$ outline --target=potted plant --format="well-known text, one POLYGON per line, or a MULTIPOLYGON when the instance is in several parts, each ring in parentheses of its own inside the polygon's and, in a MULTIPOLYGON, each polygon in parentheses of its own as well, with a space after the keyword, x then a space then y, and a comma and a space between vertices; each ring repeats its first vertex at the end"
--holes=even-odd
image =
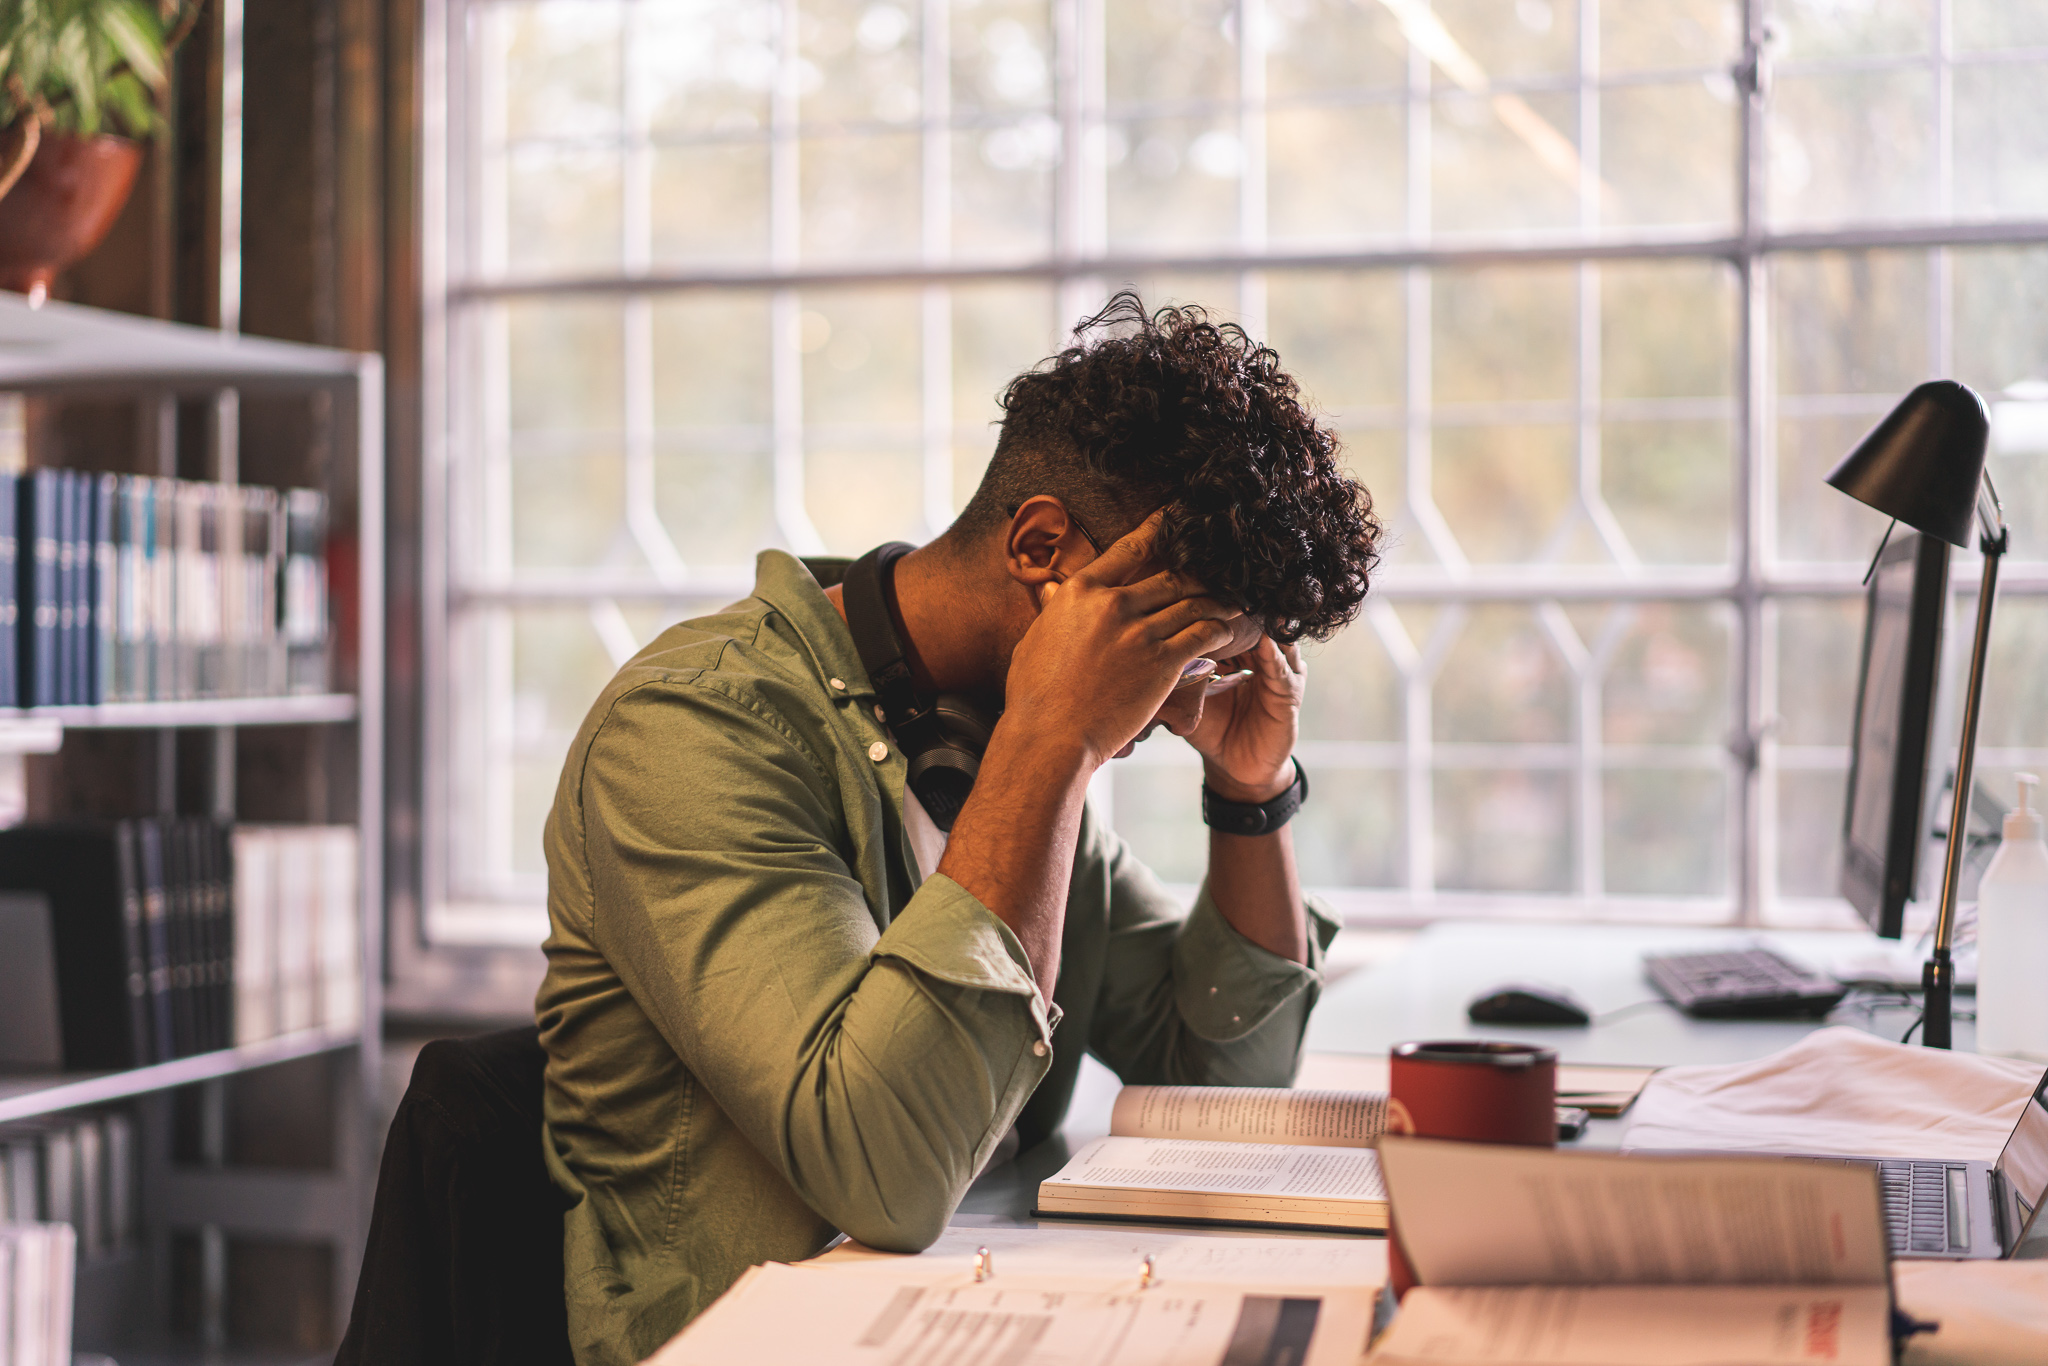
POLYGON ((54 275, 95 248, 109 231, 133 188, 143 149, 138 141, 156 129, 167 84, 168 56, 191 31, 205 0, 0 0, 0 185, 0 287, 24 293, 39 305, 54 275))

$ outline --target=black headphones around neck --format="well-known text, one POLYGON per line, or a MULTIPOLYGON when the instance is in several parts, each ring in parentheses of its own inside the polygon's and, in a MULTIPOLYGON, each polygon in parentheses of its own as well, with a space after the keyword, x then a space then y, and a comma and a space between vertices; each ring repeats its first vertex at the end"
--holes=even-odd
POLYGON ((881 712, 908 764, 907 784, 939 830, 949 832, 969 795, 995 721, 967 698, 946 693, 928 701, 917 693, 890 608, 894 564, 914 547, 897 541, 875 548, 848 568, 841 585, 844 615, 860 658, 877 692, 881 712))

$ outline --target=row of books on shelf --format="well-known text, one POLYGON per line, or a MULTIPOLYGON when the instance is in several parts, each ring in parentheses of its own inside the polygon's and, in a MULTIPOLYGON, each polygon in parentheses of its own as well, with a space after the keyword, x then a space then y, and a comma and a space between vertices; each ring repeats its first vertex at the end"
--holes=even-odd
POLYGON ((44 706, 325 692, 329 686, 326 544, 329 506, 323 493, 61 469, 0 473, 0 706, 44 706))
POLYGON ((347 1030, 360 1025, 362 984, 357 831, 348 826, 236 825, 207 818, 131 819, 108 825, 22 826, 0 832, 0 942, 10 946, 0 965, 0 1067, 18 1071, 121 1070, 320 1028, 347 1030))
POLYGON ((69 1366, 77 1261, 117 1255, 138 1247, 140 1234, 136 1131, 133 1119, 121 1110, 77 1112, 0 1125, 0 1366, 69 1366))

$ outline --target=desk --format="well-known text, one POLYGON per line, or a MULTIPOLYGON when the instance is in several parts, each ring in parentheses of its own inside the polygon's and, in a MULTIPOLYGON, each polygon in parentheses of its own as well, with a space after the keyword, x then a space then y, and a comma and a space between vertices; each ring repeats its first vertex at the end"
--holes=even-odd
MULTIPOLYGON (((1707 928, 1489 923, 1441 923, 1423 932, 1402 954, 1347 976, 1326 991, 1310 1022, 1305 1047, 1314 1052, 1384 1054, 1396 1043, 1414 1039, 1483 1037, 1535 1043, 1556 1050, 1563 1061, 1653 1065, 1738 1062, 1777 1052, 1826 1023, 1849 1024, 1897 1040, 1916 1017, 1913 1008, 1893 1006, 1871 1010, 1845 1003, 1827 1021, 1787 1022, 1697 1021, 1661 1003, 1641 972, 1641 956, 1645 951, 1738 946, 1761 942, 1821 969, 1875 950, 1885 943, 1870 935, 1835 932, 1759 932, 1707 928), (1639 1008, 1588 1026, 1473 1026, 1464 1016, 1466 1002, 1490 989, 1519 980, 1569 987, 1598 1015, 1641 1004, 1639 1008)), ((1063 1131, 987 1172, 974 1184, 954 1218, 956 1226, 1030 1224, 1039 1182, 1057 1172, 1083 1143, 1106 1133, 1117 1082, 1091 1059, 1084 1066, 1063 1131)), ((1578 1145, 1601 1148, 1617 1147, 1623 1121, 1595 1119, 1578 1145)), ((1954 1039, 1959 1050, 1974 1048, 1974 1023, 1957 1020, 1954 1039)))

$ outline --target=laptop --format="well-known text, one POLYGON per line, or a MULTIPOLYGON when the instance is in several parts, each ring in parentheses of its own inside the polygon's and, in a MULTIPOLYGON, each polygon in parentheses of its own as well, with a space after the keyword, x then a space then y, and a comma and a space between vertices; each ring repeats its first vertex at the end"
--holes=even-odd
POLYGON ((2009 1257, 2030 1235, 2048 1189, 2048 1072, 2044 1072, 1997 1161, 1850 1158, 1879 1168, 1886 1225, 1893 1256, 1920 1259, 1972 1259, 2009 1257))

